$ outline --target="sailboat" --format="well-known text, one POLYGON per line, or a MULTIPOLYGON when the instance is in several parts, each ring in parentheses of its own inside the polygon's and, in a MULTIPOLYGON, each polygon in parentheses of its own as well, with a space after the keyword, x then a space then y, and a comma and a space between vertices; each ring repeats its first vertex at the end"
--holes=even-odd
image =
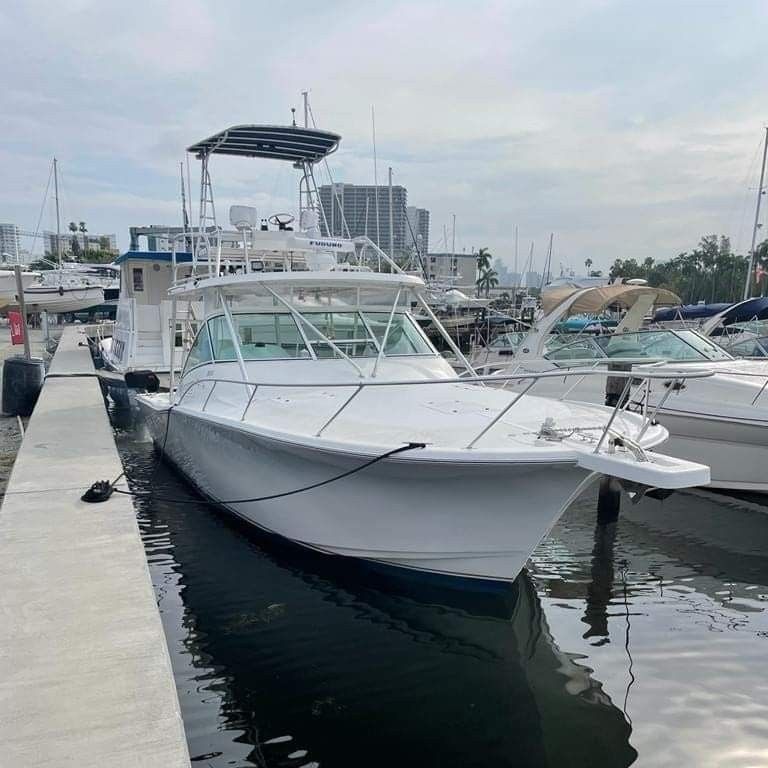
MULTIPOLYGON (((42 273, 36 282, 24 287, 24 299, 27 311, 31 313, 47 312, 57 314, 70 314, 103 304, 105 296, 104 287, 78 274, 66 271, 63 266, 58 185, 58 162, 54 156, 53 161, 54 191, 56 210, 56 229, 57 269, 42 273)), ((18 303, 18 297, 14 291, 13 303, 18 303)))

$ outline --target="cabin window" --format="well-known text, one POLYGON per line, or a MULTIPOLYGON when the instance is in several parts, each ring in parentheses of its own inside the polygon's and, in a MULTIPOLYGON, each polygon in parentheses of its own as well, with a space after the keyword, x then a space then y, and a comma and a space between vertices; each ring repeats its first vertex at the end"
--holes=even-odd
MULTIPOLYGON (((362 318, 358 312, 307 312, 302 315, 328 339, 333 341, 337 348, 350 357, 376 357, 378 353, 378 347, 362 318)), ((327 342, 321 339, 316 332, 304 323, 303 329, 318 358, 335 358, 339 356, 335 349, 327 342)))
POLYGON ((212 358, 211 353, 211 348, 207 326, 204 324, 197 336, 188 354, 185 365, 185 372, 190 369, 203 363, 210 362, 212 358))
MULTIPOLYGON (((433 349, 415 326, 413 321, 408 315, 401 313, 395 313, 392 319, 384 351, 385 355, 391 356, 396 355, 433 354, 433 349)), ((386 330, 389 319, 389 313, 376 313, 366 312, 364 316, 380 345, 383 343, 386 330)))
POLYGON ((132 269, 133 292, 144 292, 144 276, 142 267, 136 267, 132 269))
MULTIPOLYGON (((244 360, 255 360, 309 358, 310 354, 292 316, 284 313, 255 313, 253 314, 233 314, 233 323, 239 338, 241 353, 244 360)), ((225 317, 219 316, 209 321, 215 360, 236 360, 236 355, 225 317)))

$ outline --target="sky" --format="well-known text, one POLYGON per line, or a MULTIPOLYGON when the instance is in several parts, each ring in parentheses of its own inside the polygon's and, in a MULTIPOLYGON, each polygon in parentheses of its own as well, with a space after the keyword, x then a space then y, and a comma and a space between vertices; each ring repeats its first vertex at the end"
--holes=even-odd
MULTIPOLYGON (((580 270, 588 257, 596 268, 607 268, 615 258, 666 259, 695 246, 702 234, 727 234, 738 251, 749 249, 764 127, 768 122, 765 34, 768 6, 765 2, 660 1, 462 2, 205 2, 198 0, 110 3, 76 0, 3 2, 0 8, 0 219, 31 231, 55 226, 52 203, 42 206, 53 154, 59 158, 63 220, 85 220, 91 232, 117 232, 120 247, 127 247, 129 225, 180 224, 179 167, 188 145, 228 126, 246 123, 289 124, 292 106, 301 114, 301 90, 308 90, 317 126, 341 133, 343 142, 330 163, 334 181, 373 183, 371 105, 375 106, 379 182, 392 166, 394 183, 408 187, 408 202, 431 211, 431 245, 438 250, 456 215, 456 251, 486 248, 514 268, 514 227, 519 229, 520 267, 534 242, 534 266, 541 269, 550 234, 554 232, 553 271, 563 265, 580 270)), ((297 177, 289 165, 216 157, 211 166, 219 219, 231 203, 255 205, 260 215, 297 209, 297 177)))

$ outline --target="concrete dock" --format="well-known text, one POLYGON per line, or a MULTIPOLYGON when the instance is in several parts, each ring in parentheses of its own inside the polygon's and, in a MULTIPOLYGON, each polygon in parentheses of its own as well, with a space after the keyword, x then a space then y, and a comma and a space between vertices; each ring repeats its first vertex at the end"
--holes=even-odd
POLYGON ((0 766, 114 767, 119 766, 190 766, 189 757, 169 655, 130 496, 116 495, 102 504, 83 503, 79 497, 96 479, 115 479, 122 470, 97 379, 88 376, 94 367, 83 336, 74 328, 65 329, 49 373, 79 377, 47 378, 14 465, 0 514, 0 766))

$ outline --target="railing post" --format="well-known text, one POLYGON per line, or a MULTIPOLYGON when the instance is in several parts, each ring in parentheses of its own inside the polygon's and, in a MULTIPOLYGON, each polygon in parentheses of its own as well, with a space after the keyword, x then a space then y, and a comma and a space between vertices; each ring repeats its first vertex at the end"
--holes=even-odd
POLYGON ((252 403, 254 397, 258 388, 258 384, 250 384, 250 383, 246 386, 253 386, 253 390, 250 395, 242 415, 240 421, 243 422, 252 403))
POLYGON ((602 433, 595 449, 593 453, 597 454, 599 451, 606 436, 609 432, 614 420, 622 408, 631 386, 632 380, 632 376, 628 375, 626 383, 621 393, 618 401, 602 433))
POLYGON ((315 437, 320 437, 325 429, 329 426, 359 393, 365 385, 361 383, 342 405, 322 426, 316 434, 315 437))
POLYGON ((466 446, 467 449, 471 449, 522 397, 534 386, 538 379, 534 378, 528 386, 526 387, 518 394, 513 399, 481 432, 466 446))

